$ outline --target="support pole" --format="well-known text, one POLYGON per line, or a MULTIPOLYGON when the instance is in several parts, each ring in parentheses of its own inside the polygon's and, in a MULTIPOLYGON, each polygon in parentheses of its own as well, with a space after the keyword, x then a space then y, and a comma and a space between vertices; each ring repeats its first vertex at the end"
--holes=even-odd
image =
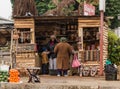
POLYGON ((102 77, 103 73, 103 32, 104 18, 104 13, 102 9, 100 12, 100 68, 99 75, 101 75, 102 77))

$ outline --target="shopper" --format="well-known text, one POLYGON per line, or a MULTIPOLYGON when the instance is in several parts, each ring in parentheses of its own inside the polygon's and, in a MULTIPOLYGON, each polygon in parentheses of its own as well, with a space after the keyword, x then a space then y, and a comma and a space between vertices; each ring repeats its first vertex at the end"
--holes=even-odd
POLYGON ((50 40, 47 45, 49 53, 48 58, 49 56, 49 74, 52 75, 56 74, 56 54, 54 52, 54 48, 57 43, 58 43, 56 39, 55 35, 51 35, 50 38, 50 40))
POLYGON ((72 52, 72 49, 69 43, 67 43, 67 39, 65 37, 61 37, 60 42, 61 43, 58 43, 55 47, 54 51, 57 55, 57 76, 63 76, 61 75, 67 76, 67 71, 69 67, 70 56, 72 52))

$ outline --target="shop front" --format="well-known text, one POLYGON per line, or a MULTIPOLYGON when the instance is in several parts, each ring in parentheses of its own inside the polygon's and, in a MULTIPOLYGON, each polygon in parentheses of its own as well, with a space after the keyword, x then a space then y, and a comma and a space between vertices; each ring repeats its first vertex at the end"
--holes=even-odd
MULTIPOLYGON (((40 16, 36 17, 14 17, 14 22, 15 20, 14 26, 17 32, 18 37, 19 36, 17 40, 15 39, 12 40, 17 41, 16 46, 17 47, 16 54, 16 67, 38 66, 41 66, 40 59, 41 61, 40 55, 39 57, 35 56, 41 53, 42 46, 43 48, 48 42, 50 38, 50 36, 54 34, 59 42, 59 41, 61 37, 65 37, 68 39, 68 43, 70 43, 78 54, 79 60, 80 62, 81 60, 82 65, 87 66, 98 66, 98 70, 99 68, 100 62, 100 18, 96 16, 54 16, 40 16), (36 49, 37 47, 37 51, 36 49)), ((104 42, 103 59, 105 60, 107 56, 107 29, 104 29, 104 38, 103 36, 104 42)), ((12 33, 15 34, 15 32, 12 33)))

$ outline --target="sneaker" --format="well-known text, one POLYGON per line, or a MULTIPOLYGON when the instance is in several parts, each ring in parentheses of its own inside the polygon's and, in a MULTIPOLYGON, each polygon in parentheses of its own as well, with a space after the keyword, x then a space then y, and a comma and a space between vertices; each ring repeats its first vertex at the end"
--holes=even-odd
POLYGON ((59 77, 61 75, 58 74, 57 76, 59 77))
POLYGON ((64 75, 64 77, 67 77, 69 75, 64 75))

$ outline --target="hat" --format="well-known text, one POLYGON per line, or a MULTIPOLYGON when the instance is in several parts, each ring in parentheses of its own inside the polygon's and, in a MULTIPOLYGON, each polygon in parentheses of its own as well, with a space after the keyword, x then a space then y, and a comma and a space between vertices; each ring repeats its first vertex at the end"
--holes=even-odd
POLYGON ((64 37, 61 37, 60 40, 62 42, 66 42, 68 40, 64 37))

